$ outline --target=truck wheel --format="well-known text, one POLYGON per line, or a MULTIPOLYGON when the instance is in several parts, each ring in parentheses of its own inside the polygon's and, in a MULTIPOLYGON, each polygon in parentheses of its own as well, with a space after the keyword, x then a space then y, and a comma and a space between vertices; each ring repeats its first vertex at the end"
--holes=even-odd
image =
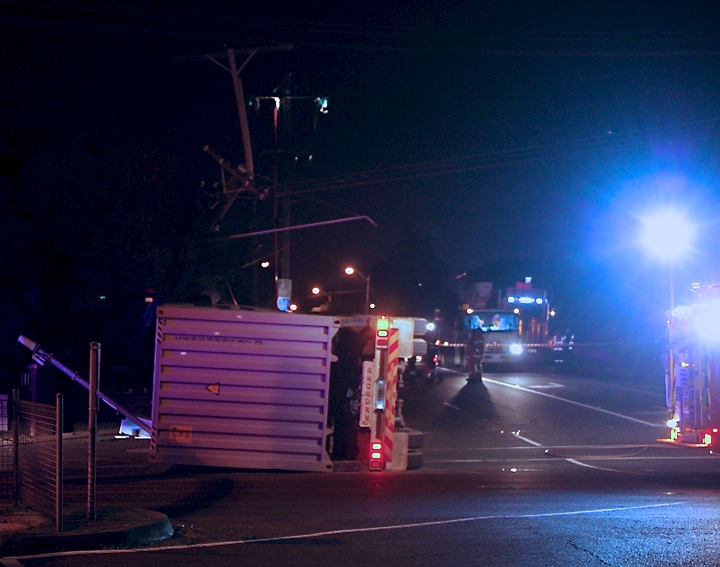
POLYGON ((412 470, 421 468, 423 464, 423 453, 419 451, 415 450, 408 450, 407 457, 407 470, 412 470))
POLYGON ((404 432, 408 434, 408 450, 417 449, 423 446, 424 440, 424 436, 423 432, 412 429, 405 429, 404 432))

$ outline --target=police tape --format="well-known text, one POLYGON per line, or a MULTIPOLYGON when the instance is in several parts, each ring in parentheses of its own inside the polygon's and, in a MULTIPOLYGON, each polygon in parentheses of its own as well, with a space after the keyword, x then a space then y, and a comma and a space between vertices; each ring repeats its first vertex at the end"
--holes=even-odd
MULTIPOLYGON (((604 342, 582 343, 519 343, 525 348, 570 349, 580 347, 626 347, 655 346, 662 347, 667 346, 656 342, 649 341, 647 342, 604 342)), ((467 343, 462 343, 436 342, 431 344, 436 347, 445 348, 451 348, 466 347, 467 343)), ((510 343, 485 342, 485 346, 510 346, 510 343)))

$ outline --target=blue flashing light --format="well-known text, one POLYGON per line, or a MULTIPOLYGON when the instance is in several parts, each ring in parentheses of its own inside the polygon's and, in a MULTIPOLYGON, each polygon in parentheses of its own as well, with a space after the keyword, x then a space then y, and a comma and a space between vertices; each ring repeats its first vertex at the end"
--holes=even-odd
POLYGON ((510 296, 509 298, 508 296, 507 302, 510 303, 514 303, 515 301, 515 297, 510 296))
POLYGON ((519 300, 520 303, 525 304, 529 304, 534 302, 534 299, 530 297, 520 297, 519 300))
POLYGON ((542 298, 538 298, 535 300, 537 304, 541 304, 543 303, 543 299, 542 298))
POLYGON ((518 355, 522 354, 523 350, 523 346, 519 344, 512 344, 510 347, 510 353, 514 355, 518 355))

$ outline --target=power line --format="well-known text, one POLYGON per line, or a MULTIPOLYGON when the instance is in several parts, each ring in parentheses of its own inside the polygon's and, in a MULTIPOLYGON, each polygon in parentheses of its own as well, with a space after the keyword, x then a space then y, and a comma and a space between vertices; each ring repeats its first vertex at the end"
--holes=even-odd
POLYGON ((200 39, 262 41, 295 41, 299 45, 329 49, 406 52, 484 56, 613 57, 720 56, 720 36, 697 32, 526 31, 474 29, 470 32, 462 28, 462 21, 456 26, 435 26, 429 39, 427 29, 421 20, 390 24, 366 21, 355 23, 324 20, 283 19, 282 14, 262 18, 251 10, 226 15, 219 11, 161 8, 76 0, 29 2, 18 0, 1 0, 0 5, 0 19, 7 22, 136 35, 154 35, 200 39))
POLYGON ((709 136, 715 131, 711 128, 719 123, 720 117, 667 126, 634 130, 625 133, 591 137, 475 154, 420 163, 399 165, 315 179, 287 186, 283 195, 294 195, 405 181, 433 176, 457 174, 472 171, 510 166, 533 161, 555 159, 566 159, 596 153, 604 153, 630 150, 646 146, 650 135, 658 136, 689 137, 709 136))

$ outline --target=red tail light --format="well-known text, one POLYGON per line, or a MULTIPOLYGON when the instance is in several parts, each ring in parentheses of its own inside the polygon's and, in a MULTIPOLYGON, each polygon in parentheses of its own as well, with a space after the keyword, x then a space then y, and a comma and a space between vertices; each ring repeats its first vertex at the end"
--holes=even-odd
POLYGON ((383 459, 383 448, 382 444, 379 440, 375 439, 370 442, 369 470, 373 471, 377 471, 385 469, 385 463, 383 459))

